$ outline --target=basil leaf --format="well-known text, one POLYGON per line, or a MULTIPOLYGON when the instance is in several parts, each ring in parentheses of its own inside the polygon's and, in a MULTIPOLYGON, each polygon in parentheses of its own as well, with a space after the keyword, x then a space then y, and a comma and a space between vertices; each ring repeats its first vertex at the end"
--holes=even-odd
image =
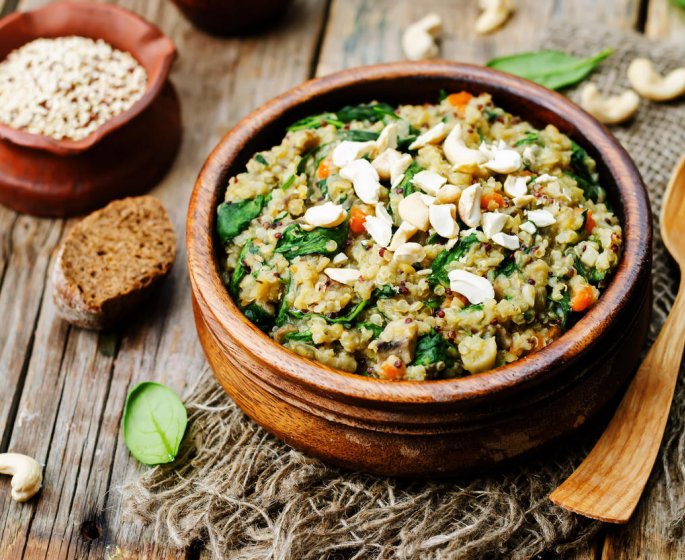
POLYGON ((297 331, 291 332, 285 334, 282 341, 296 341, 308 343, 313 345, 313 340, 311 331, 306 331, 302 332, 297 331))
POLYGON ((132 455, 143 464, 150 465, 168 463, 176 459, 187 425, 187 415, 185 407, 177 395, 169 388, 161 384, 153 382, 142 382, 134 387, 129 393, 126 401, 123 418, 123 427, 125 443, 132 455))
POLYGON ((414 359, 411 365, 419 365, 428 366, 440 362, 447 362, 447 343, 439 332, 434 331, 428 334, 420 336, 417 341, 414 359))
POLYGON ((337 133, 339 137, 345 140, 362 142, 367 141, 373 141, 378 139, 379 133, 369 131, 359 130, 342 130, 337 133))
POLYGON ((440 284, 449 288, 449 277, 445 267, 454 261, 459 259, 465 255, 473 244, 477 243, 478 239, 475 233, 471 233, 470 235, 462 239, 450 250, 446 249, 439 253, 431 265, 432 273, 428 278, 429 284, 433 286, 440 284))
POLYGON ((252 220, 260 215, 265 203, 265 197, 259 194, 255 199, 238 201, 230 203, 226 202, 222 203, 218 209, 217 232, 222 243, 225 244, 246 229, 252 220))
POLYGON ((276 247, 275 251, 284 255, 286 259, 291 260, 295 257, 312 254, 333 255, 343 249, 348 233, 348 222, 346 219, 342 224, 334 228, 316 228, 310 231, 305 231, 298 223, 293 223, 286 228, 276 247), (335 248, 329 248, 330 240, 335 242, 335 248))
POLYGON ((424 169, 417 163, 413 162, 408 168, 405 172, 404 176, 402 180, 399 184, 397 188, 402 189, 404 198, 416 191, 416 189, 413 184, 413 177, 424 169))
POLYGON ((522 53, 493 59, 486 64, 489 67, 517 75, 535 82, 554 90, 561 89, 575 84, 581 81, 595 69, 601 61, 608 57, 614 49, 606 49, 591 57, 581 58, 573 56, 561 51, 546 50, 522 53))

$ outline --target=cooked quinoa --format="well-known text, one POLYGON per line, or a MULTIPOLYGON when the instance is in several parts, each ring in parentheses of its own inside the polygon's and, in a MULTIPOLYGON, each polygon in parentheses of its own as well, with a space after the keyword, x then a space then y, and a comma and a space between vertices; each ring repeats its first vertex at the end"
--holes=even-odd
POLYGON ((224 203, 218 207, 217 232, 225 250, 223 260, 227 289, 247 317, 275 340, 297 353, 335 368, 381 379, 420 380, 455 377, 486 371, 521 358, 550 344, 597 301, 620 257, 623 233, 598 181, 594 162, 584 150, 550 124, 541 130, 495 106, 487 93, 475 97, 462 91, 447 96, 437 104, 391 106, 375 102, 308 117, 290 126, 280 145, 253 155, 245 171, 229 179, 224 203))

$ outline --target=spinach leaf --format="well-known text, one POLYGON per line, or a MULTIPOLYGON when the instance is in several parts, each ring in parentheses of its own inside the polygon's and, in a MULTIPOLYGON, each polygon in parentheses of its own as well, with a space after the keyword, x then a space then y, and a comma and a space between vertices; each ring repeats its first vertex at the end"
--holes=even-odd
POLYGON ((442 302, 443 301, 439 298, 435 298, 424 301, 425 308, 426 307, 430 309, 435 309, 439 308, 442 302))
POLYGON ((588 166, 587 160, 590 159, 585 149, 576 143, 572 141, 571 156, 571 163, 574 173, 566 173, 575 180, 583 191, 585 197, 596 202, 604 199, 604 190, 595 179, 588 166))
POLYGON ((525 145, 531 145, 536 144, 542 146, 545 144, 540 137, 538 132, 528 132, 524 137, 515 142, 514 146, 517 147, 525 145))
POLYGON ((295 179, 295 175, 290 175, 280 187, 283 190, 288 190, 293 184, 295 179))
POLYGON ((287 318, 287 305, 288 307, 287 299, 291 288, 292 278, 290 274, 289 274, 285 283, 285 287, 283 295, 276 318, 275 322, 276 326, 282 326, 285 322, 287 318))
POLYGON ((384 299, 391 298, 397 295, 397 291, 394 286, 390 285, 391 284, 387 284, 373 290, 373 297, 376 299, 384 299))
POLYGON ((256 302, 251 303, 242 310, 245 316, 261 330, 266 332, 271 328, 275 321, 275 317, 256 302))
POLYGON ((262 154, 256 154, 255 159, 257 161, 263 165, 267 166, 269 165, 268 162, 262 154))
POLYGON ((595 284, 605 279, 607 272, 605 271, 600 271, 594 268, 588 271, 588 269, 584 266, 582 262, 577 255, 574 254, 574 267, 580 276, 581 275, 588 283, 595 284))
POLYGON ((368 104, 360 104, 356 106, 348 106, 344 107, 337 112, 337 118, 344 123, 348 123, 354 121, 363 121, 376 122, 386 116, 395 119, 399 118, 395 113, 393 107, 386 103, 372 103, 368 104))
POLYGON ((466 306, 460 310, 462 311, 460 312, 469 311, 482 311, 483 309, 483 304, 481 303, 479 304, 473 304, 466 306))
POLYGON ((448 96, 448 95, 447 91, 443 88, 442 87, 439 91, 439 97, 438 95, 439 102, 441 102, 445 100, 448 96))
POLYGON ((314 154, 318 151, 319 147, 317 146, 308 151, 301 155, 300 161, 299 161, 297 166, 296 171, 298 175, 304 173, 306 169, 307 162, 314 156, 314 154))
POLYGON ((470 235, 462 239, 450 250, 445 249, 437 255, 432 264, 432 273, 428 278, 430 285, 434 286, 439 284, 449 288, 449 277, 445 267, 454 261, 459 259, 465 255, 473 244, 477 243, 478 239, 475 233, 471 233, 470 235))
POLYGON ((307 313, 297 310, 289 310, 288 314, 297 319, 306 319, 317 316, 322 318, 330 324, 342 323, 344 324, 351 323, 366 307, 369 304, 370 300, 363 300, 358 303, 349 311, 345 314, 333 318, 319 313, 307 313))
POLYGON ((485 107, 483 110, 483 114, 484 114, 489 124, 493 124, 499 117, 504 115, 504 113, 500 108, 495 108, 485 107))
POLYGON ((409 123, 408 123, 408 132, 407 136, 399 137, 397 141, 397 149, 404 152, 409 152, 408 148, 416 139, 419 135, 420 131, 409 123))
POLYGON ((217 231, 220 239, 223 244, 227 243, 247 228, 252 220, 260 215, 265 203, 265 197, 259 194, 256 198, 249 200, 244 200, 231 203, 225 202, 220 205, 218 209, 217 231))
POLYGON ((311 331, 307 331, 301 332, 296 331, 294 332, 290 332, 284 335, 283 341, 296 341, 308 343, 313 345, 313 340, 311 331))
POLYGON ((329 195, 328 188, 327 179, 322 179, 318 181, 317 185, 321 193, 324 197, 328 197, 329 195))
POLYGON ((676 6, 682 9, 685 9, 685 0, 671 0, 671 3, 676 6))
POLYGON ((373 323, 365 322, 361 322, 356 325, 357 328, 365 328, 373 332, 373 339, 377 338, 381 334, 385 327, 377 325, 373 323))
POLYGON ((308 116, 303 118, 288 126, 286 130, 292 132, 305 129, 314 129, 326 125, 332 125, 337 128, 341 128, 344 126, 344 122, 339 121, 334 113, 323 113, 321 114, 308 116))
POLYGON ((342 130, 337 133, 339 137, 345 140, 361 142, 369 141, 373 141, 377 139, 380 133, 362 130, 342 130))
POLYGON ((413 184, 413 177, 424 169, 421 166, 415 162, 412 163, 405 172, 404 176, 402 180, 399 184, 397 188, 402 189, 404 198, 416 191, 416 189, 413 184))
POLYGON ((447 343, 441 334, 433 330, 431 333, 420 336, 417 341, 414 359, 411 365, 419 365, 428 366, 440 362, 447 362, 447 343))
POLYGON ((123 427, 125 443, 132 455, 143 464, 150 465, 168 463, 176 459, 187 425, 187 415, 185 407, 177 395, 169 388, 161 384, 153 382, 142 382, 135 386, 127 396, 123 417, 123 427))
POLYGON ((562 329, 565 329, 566 327, 571 310, 570 301, 570 295, 568 290, 566 290, 563 295, 562 299, 557 301, 550 299, 551 305, 550 309, 551 313, 557 316, 560 320, 562 329))
POLYGON ((252 247, 252 239, 249 239, 243 247, 239 255, 238 262, 231 276, 229 287, 229 291, 233 298, 237 298, 238 294, 239 285, 242 280, 247 274, 247 268, 244 263, 244 259, 252 247))
POLYGON ((284 231, 282 236, 279 240, 275 250, 278 253, 282 253, 286 259, 291 260, 297 256, 313 254, 333 255, 343 249, 348 233, 348 222, 346 219, 342 224, 334 228, 316 228, 310 231, 303 230, 300 225, 296 223, 289 225, 284 231), (328 247, 331 241, 335 243, 335 247, 328 247))
POLYGON ((514 258, 506 258, 502 262, 496 270, 495 275, 497 276, 499 275, 510 276, 516 271, 520 270, 514 258))
POLYGON ((573 56, 561 51, 547 50, 521 53, 493 59, 488 62, 487 66, 526 78, 554 90, 561 89, 575 84, 581 81, 595 69, 601 61, 608 57, 614 50, 606 49, 593 56, 586 58, 581 58, 573 56))

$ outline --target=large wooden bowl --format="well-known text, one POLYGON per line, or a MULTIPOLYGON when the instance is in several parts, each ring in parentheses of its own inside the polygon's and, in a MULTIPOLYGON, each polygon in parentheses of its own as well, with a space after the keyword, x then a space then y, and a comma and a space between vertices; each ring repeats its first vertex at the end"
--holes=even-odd
POLYGON ((251 418, 291 445, 337 465, 383 474, 420 476, 459 473, 490 466, 532 450, 573 431, 593 417, 624 388, 636 365, 645 339, 650 312, 651 226, 649 202, 641 179, 631 159, 606 128, 566 98, 527 81, 486 68, 447 62, 413 63, 405 62, 347 70, 305 83, 276 98, 245 118, 218 144, 201 171, 190 201, 187 225, 188 257, 197 330, 211 367, 227 392, 251 418), (580 143, 597 161, 601 179, 624 227, 625 247, 618 269, 599 302, 557 341, 542 350, 516 362, 485 373, 452 380, 416 382, 381 381, 341 372, 300 357, 267 337, 241 314, 222 283, 217 259, 220 248, 214 234, 216 209, 223 196, 229 177, 243 170, 252 154, 280 142, 286 126, 302 116, 373 99, 390 102, 435 102, 442 88, 448 91, 490 92, 498 105, 540 126, 551 123, 580 143))

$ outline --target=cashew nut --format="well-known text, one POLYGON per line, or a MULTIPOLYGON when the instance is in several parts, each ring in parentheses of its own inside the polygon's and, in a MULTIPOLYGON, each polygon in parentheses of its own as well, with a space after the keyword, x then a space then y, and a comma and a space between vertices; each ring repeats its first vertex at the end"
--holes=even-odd
POLYGON ((637 58, 629 66, 627 75, 628 79, 632 86, 642 97, 656 101, 665 101, 677 98, 685 93, 685 67, 674 70, 665 76, 661 76, 654 68, 653 64, 649 59, 641 58, 637 58))
POLYGON ((337 282, 350 286, 354 286, 355 283, 359 281, 361 274, 359 270, 350 268, 327 268, 323 271, 329 278, 337 282))
POLYGON ((0 474, 12 475, 11 485, 12 489, 11 494, 13 499, 18 502, 23 502, 28 500, 34 496, 40 489, 42 484, 42 474, 40 465, 32 458, 25 455, 14 453, 5 453, 0 455, 0 474))
POLYGON ((467 148, 462 137, 462 132, 460 124, 456 124, 448 135, 443 144, 443 150, 447 159, 454 167, 455 171, 472 172, 477 170, 478 166, 483 163, 488 159, 480 150, 467 148))
POLYGON ((476 22, 475 29, 478 34, 487 34, 494 31, 504 24, 512 12, 513 8, 511 0, 478 0, 479 7, 483 10, 476 22))
POLYGON ((439 38, 442 31, 442 18, 437 14, 431 13, 420 20, 410 25, 405 31, 402 38, 402 47, 406 57, 410 60, 419 60, 437 57, 439 50, 435 40, 439 38))
POLYGON ((595 84, 589 83, 582 89, 580 106, 600 121, 607 124, 617 124, 625 121, 633 117, 637 111, 639 106, 639 97, 633 90, 626 90, 621 95, 608 97, 604 98, 599 91, 595 84))

